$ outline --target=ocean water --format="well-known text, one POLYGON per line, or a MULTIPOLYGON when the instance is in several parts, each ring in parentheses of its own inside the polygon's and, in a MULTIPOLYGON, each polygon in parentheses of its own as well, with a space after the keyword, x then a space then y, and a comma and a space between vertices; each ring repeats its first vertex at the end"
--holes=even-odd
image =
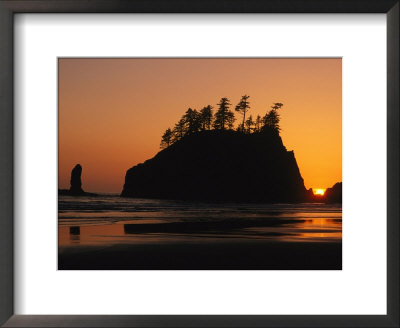
POLYGON ((58 209, 59 239, 59 247, 144 243, 199 243, 233 241, 240 241, 252 239, 262 239, 266 241, 295 242, 340 242, 342 237, 342 212, 341 205, 335 204, 319 204, 315 203, 289 204, 218 203, 213 203, 127 198, 122 198, 116 195, 101 195, 96 197, 81 197, 59 196, 58 209))

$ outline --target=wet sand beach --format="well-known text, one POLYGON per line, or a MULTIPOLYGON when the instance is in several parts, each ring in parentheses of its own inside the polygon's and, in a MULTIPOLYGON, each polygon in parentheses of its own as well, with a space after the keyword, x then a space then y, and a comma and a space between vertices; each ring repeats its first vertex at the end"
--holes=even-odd
POLYGON ((342 270, 342 217, 340 205, 310 204, 277 204, 197 203, 144 199, 125 199, 113 196, 87 197, 75 197, 60 196, 59 202, 58 265, 59 270, 229 270, 342 270))
POLYGON ((164 270, 178 270, 182 269, 193 270, 321 270, 342 270, 342 247, 341 242, 329 242, 316 244, 308 242, 273 242, 261 240, 241 241, 231 241, 182 244, 173 243, 161 244, 124 244, 108 246, 86 246, 75 248, 65 248, 60 250, 59 257, 59 269, 70 270, 164 270))

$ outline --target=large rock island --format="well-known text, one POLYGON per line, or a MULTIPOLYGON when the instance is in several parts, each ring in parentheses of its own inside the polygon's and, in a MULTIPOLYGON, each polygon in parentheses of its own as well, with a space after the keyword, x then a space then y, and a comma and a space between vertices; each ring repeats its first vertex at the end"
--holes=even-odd
POLYGON ((269 130, 258 133, 247 134, 242 132, 230 130, 209 130, 188 135, 161 151, 154 157, 129 169, 126 174, 124 187, 121 196, 128 197, 192 200, 223 201, 286 202, 299 202, 308 200, 308 195, 293 152, 285 149, 278 131, 269 130))

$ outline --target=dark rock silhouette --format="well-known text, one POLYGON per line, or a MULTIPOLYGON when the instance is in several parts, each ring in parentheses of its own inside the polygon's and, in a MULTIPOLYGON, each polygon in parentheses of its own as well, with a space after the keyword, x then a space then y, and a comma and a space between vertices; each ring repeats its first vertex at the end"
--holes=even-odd
POLYGON ((71 194, 80 194, 84 193, 84 192, 81 186, 82 186, 81 179, 82 168, 80 164, 77 164, 73 169, 71 173, 70 186, 70 190, 71 194))
POLYGON ((221 201, 278 202, 299 202, 307 200, 307 193, 293 152, 286 150, 277 131, 268 130, 261 133, 247 134, 230 130, 213 130, 199 132, 184 137, 169 147, 161 151, 153 158, 128 170, 126 174, 124 187, 121 196, 126 197, 135 197, 167 199, 221 201))
POLYGON ((70 183, 70 188, 69 190, 65 189, 59 189, 58 191, 59 195, 78 196, 96 196, 96 194, 92 193, 85 192, 82 188, 81 176, 82 172, 82 167, 79 163, 72 169, 70 183))
POLYGON ((307 192, 308 194, 308 201, 313 202, 334 203, 342 203, 342 182, 339 182, 330 188, 326 189, 324 195, 314 195, 314 194, 311 187, 307 192))
POLYGON ((338 182, 333 186, 332 187, 327 189, 324 195, 325 198, 327 203, 342 203, 342 182, 338 182))

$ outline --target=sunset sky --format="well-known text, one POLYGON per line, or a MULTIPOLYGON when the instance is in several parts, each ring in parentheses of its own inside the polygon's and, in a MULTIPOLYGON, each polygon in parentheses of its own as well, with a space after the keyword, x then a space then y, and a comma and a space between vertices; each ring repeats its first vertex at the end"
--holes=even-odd
POLYGON ((281 136, 284 144, 288 150, 293 150, 306 188, 327 188, 342 180, 342 59, 88 59, 59 59, 59 188, 68 189, 71 170, 79 162, 82 166, 82 186, 85 191, 93 192, 120 193, 122 189, 126 170, 135 165, 153 157, 159 150, 161 136, 168 127, 172 128, 188 108, 199 109, 210 104, 215 108, 221 97, 228 97, 232 105, 232 111, 244 93, 250 96, 250 114, 263 116, 275 101, 285 104, 281 110, 281 136))

